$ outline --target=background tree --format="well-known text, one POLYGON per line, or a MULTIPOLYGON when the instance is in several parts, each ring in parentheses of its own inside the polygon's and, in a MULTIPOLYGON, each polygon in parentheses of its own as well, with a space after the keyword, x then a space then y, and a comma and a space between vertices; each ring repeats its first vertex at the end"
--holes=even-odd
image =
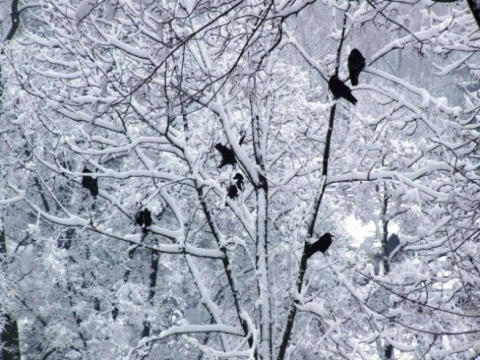
POLYGON ((7 275, 11 277, 1 295, 23 323, 20 329, 22 357, 50 359, 231 358, 282 359, 386 357, 384 349, 415 358, 472 358, 478 355, 478 294, 477 163, 476 89, 450 90, 470 72, 476 77, 474 21, 465 4, 435 4, 415 1, 318 2, 298 0, 279 3, 263 1, 69 2, 41 1, 41 7, 22 6, 29 21, 6 47, 2 63, 4 84, 1 153, 2 185, 0 202, 6 221, 5 234, 12 247, 7 275), (345 219, 354 214, 366 222, 385 220, 389 208, 395 216, 404 257, 389 271, 376 275, 371 262, 371 245, 351 236, 345 219), (368 64, 354 88, 348 81, 347 58, 352 48, 360 49, 368 64), (328 92, 328 78, 337 74, 358 100, 356 106, 328 92), (326 256, 320 253, 308 257, 308 246, 328 231, 336 236, 326 256), (236 162, 219 167, 222 158, 214 146, 221 143, 233 150, 236 162), (237 172, 244 176, 244 189, 236 199, 226 196, 237 172), (148 207, 153 219, 148 231, 135 223, 138 212, 148 207), (98 186, 98 196, 81 186, 85 166, 98 186))
MULTIPOLYGON (((12 315, 8 305, 0 309, 0 348, 2 352, 2 358, 5 360, 19 360, 21 356, 19 339, 18 326, 16 319, 12 315)), ((17 0, 12 0, 10 6, 10 17, 7 12, 7 2, 2 3, 3 7, 1 14, 3 25, 0 34, 5 34, 2 38, 2 43, 11 41, 19 27, 20 23, 20 16, 17 0), (11 21, 5 21, 9 16, 11 21)), ((4 273, 1 277, 6 285, 10 283, 8 273, 8 264, 10 261, 7 250, 7 242, 5 232, 5 223, 4 223, 2 214, 0 211, 0 261, 3 265, 2 272, 4 273)), ((4 91, 2 79, 2 68, 0 63, 0 117, 2 116, 3 106, 1 99, 4 91)), ((9 304, 10 302, 5 299, 2 303, 9 304)))

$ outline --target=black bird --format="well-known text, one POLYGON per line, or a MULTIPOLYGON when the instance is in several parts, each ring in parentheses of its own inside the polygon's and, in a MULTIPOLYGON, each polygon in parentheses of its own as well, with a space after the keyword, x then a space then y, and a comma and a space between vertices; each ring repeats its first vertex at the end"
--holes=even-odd
MULTIPOLYGON (((82 177, 82 187, 89 189, 92 196, 95 197, 98 195, 98 186, 97 179, 96 179, 86 175, 82 177)), ((92 173, 89 169, 85 167, 83 170, 84 175, 85 174, 92 173)))
POLYGON ((308 258, 314 254, 319 251, 325 254, 332 242, 332 237, 335 237, 329 233, 326 233, 320 237, 315 243, 307 245, 308 246, 307 251, 307 258, 308 258))
POLYGON ((351 84, 354 86, 358 85, 358 80, 360 72, 363 70, 366 64, 365 59, 358 49, 354 48, 351 52, 348 58, 348 69, 349 71, 351 84))
POLYGON ((232 178, 236 180, 236 184, 237 188, 241 191, 243 191, 243 180, 244 178, 242 174, 238 173, 232 178))
MULTIPOLYGON (((216 143, 215 148, 221 153, 222 159, 219 168, 221 168, 225 165, 229 164, 233 166, 236 164, 236 160, 234 151, 225 145, 224 145, 220 143, 216 143)), ((246 133, 247 132, 243 131, 241 133, 241 137, 239 141, 239 145, 241 146, 245 139, 246 133)))
POLYGON ((232 199, 234 199, 238 197, 238 190, 236 185, 235 184, 231 184, 228 188, 227 196, 232 199))
POLYGON ((352 95, 351 90, 351 89, 340 80, 337 75, 334 75, 330 78, 329 83, 329 87, 335 99, 342 97, 349 101, 350 102, 354 105, 357 103, 357 99, 352 95))
POLYGON ((136 217, 136 223, 143 228, 143 232, 145 233, 149 230, 146 229, 152 225, 151 211, 147 208, 145 208, 138 213, 136 217))
POLYGON ((221 153, 222 159, 219 168, 221 168, 226 165, 235 165, 236 162, 235 155, 234 151, 228 147, 220 143, 216 143, 215 148, 221 153))

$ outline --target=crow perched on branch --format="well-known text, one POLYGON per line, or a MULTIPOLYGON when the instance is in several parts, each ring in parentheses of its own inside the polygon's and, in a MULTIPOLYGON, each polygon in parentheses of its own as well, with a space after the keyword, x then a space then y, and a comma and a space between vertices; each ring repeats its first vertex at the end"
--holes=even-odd
POLYGON ((227 196, 232 199, 234 199, 238 197, 238 190, 236 185, 235 184, 231 184, 228 188, 227 196))
POLYGON ((222 159, 219 168, 221 168, 226 165, 235 165, 236 162, 235 155, 234 151, 228 147, 220 143, 216 143, 215 148, 221 153, 222 159))
MULTIPOLYGON (((236 160, 234 151, 230 148, 220 143, 216 143, 215 148, 221 153, 222 159, 219 168, 221 168, 225 165, 230 165, 234 166, 236 164, 236 160)), ((246 133, 247 132, 243 131, 241 133, 241 137, 239 141, 239 145, 241 146, 245 139, 246 133)))
POLYGON ((232 178, 236 180, 236 183, 234 184, 229 185, 227 189, 227 196, 232 199, 236 199, 238 197, 239 193, 237 192, 242 191, 243 191, 243 175, 239 173, 235 173, 237 174, 232 178))
MULTIPOLYGON (((96 177, 95 179, 89 176, 83 175, 82 180, 82 187, 89 189, 92 196, 95 197, 98 195, 98 185, 96 177)), ((92 171, 85 167, 82 172, 85 174, 92 173, 92 171)))
POLYGON ((320 237, 315 243, 311 244, 307 244, 307 258, 308 258, 314 254, 319 251, 325 254, 332 242, 332 237, 335 237, 329 233, 326 233, 320 237))
POLYGON ((152 224, 151 211, 147 208, 146 208, 142 210, 136 215, 136 223, 143 228, 143 232, 147 234, 148 229, 152 224))
POLYGON ((232 178, 236 180, 236 184, 237 188, 241 191, 243 191, 243 180, 244 178, 242 174, 238 173, 236 173, 236 175, 232 178))
POLYGON ((329 87, 335 99, 342 97, 349 101, 350 102, 354 105, 357 103, 357 99, 352 95, 351 90, 351 89, 340 80, 337 75, 334 75, 330 78, 329 83, 329 87))
POLYGON ((364 69, 366 62, 365 64, 365 59, 358 49, 354 48, 351 52, 348 58, 348 69, 349 71, 351 84, 354 86, 358 85, 358 80, 360 72, 364 69))

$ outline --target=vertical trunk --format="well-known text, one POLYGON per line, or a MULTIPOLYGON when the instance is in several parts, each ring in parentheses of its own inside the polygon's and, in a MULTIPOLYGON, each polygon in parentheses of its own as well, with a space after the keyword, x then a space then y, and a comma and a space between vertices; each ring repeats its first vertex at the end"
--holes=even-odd
MULTIPOLYGON (((151 250, 151 261, 150 265, 149 286, 149 290, 148 299, 149 303, 153 306, 156 292, 156 288, 157 278, 158 272, 159 258, 160 253, 156 250, 151 250)), ((149 337, 151 331, 150 322, 147 320, 145 320, 143 329, 142 333, 142 337, 149 337)))
MULTIPOLYGON (((382 236, 381 241, 384 272, 386 276, 389 272, 388 246, 388 228, 389 220, 387 216, 389 198, 388 198, 386 186, 384 182, 382 185, 382 211, 381 215, 382 227, 382 236)), ((392 345, 386 342, 384 349, 384 358, 387 360, 393 359, 394 349, 392 345)))
MULTIPOLYGON (((0 343, 2 346, 2 350, 1 355, 3 360, 21 360, 18 325, 17 323, 10 314, 5 314, 6 321, 4 329, 0 333, 0 343)), ((12 0, 11 5, 11 27, 3 41, 11 41, 19 27, 20 23, 19 10, 18 8, 19 0, 12 0)), ((0 263, 7 253, 5 227, 2 219, 0 216, 0 263)), ((2 70, 0 66, 0 97, 3 93, 2 70)), ((4 108, 2 103, 0 103, 0 107, 4 108)))
MULTIPOLYGON (((21 358, 20 348, 18 327, 17 322, 13 319, 11 315, 7 313, 5 316, 6 323, 4 328, 0 333, 0 342, 2 346, 2 352, 1 352, 3 360, 20 360, 21 358)), ((5 228, 4 227, 3 221, 0 220, 0 260, 5 257, 7 253, 5 228)))
POLYGON ((389 220, 387 219, 388 201, 388 197, 386 193, 386 188, 384 183, 382 186, 382 211, 381 215, 382 227, 381 225, 382 231, 381 237, 382 254, 384 270, 384 274, 388 274, 389 272, 388 251, 387 247, 388 241, 388 226, 389 220))
MULTIPOLYGON (((286 325, 279 351, 278 360, 284 360, 286 352, 293 328, 294 321, 296 316, 297 306, 298 300, 293 300, 288 313, 286 325)), ((330 148, 336 110, 336 104, 334 104, 330 110, 329 125, 326 136, 325 150, 324 150, 322 175, 325 179, 328 174, 328 167, 330 148)), ((325 182, 324 182, 317 197, 315 198, 312 211, 308 219, 308 237, 310 238, 314 235, 315 223, 326 188, 325 182)), ((297 291, 300 295, 302 289, 303 281, 307 266, 307 244, 305 243, 298 275, 296 281, 297 291)))
POLYGON ((5 327, 1 334, 2 352, 2 360, 20 360, 21 356, 19 346, 19 338, 17 322, 7 313, 5 327))
MULTIPOLYGON (((6 314, 6 323, 4 328, 0 334, 0 342, 3 347, 2 354, 2 360, 20 360, 21 358, 18 327, 17 322, 12 318, 10 314, 6 314)), ((19 27, 20 23, 19 10, 18 8, 19 0, 12 0, 11 5, 11 22, 10 29, 3 41, 11 41, 19 27)), ((2 220, 0 217, 0 262, 7 253, 5 228, 2 220)), ((3 93, 2 70, 0 66, 0 97, 3 93)), ((0 103, 0 107, 4 108, 2 103, 0 103)))
POLYGON ((260 358, 263 360, 270 360, 272 357, 272 319, 268 262, 268 243, 267 230, 268 198, 268 186, 267 179, 262 175, 260 175, 260 183, 256 191, 257 201, 256 240, 256 259, 258 278, 258 289, 260 296, 260 303, 259 307, 260 313, 260 358))
MULTIPOLYGON (((299 300, 295 299, 291 307, 287 318, 287 322, 285 330, 283 336, 279 351, 278 360, 284 360, 286 352, 288 346, 289 340, 293 326, 294 321, 296 314, 296 303, 297 305, 299 300)), ((307 263, 307 248, 305 245, 301 261, 299 272, 296 283, 297 291, 300 295, 302 289, 304 277, 306 271, 307 263)))
POLYGON ((392 360, 393 358, 393 354, 394 350, 392 345, 391 344, 387 344, 384 350, 384 356, 386 360, 392 360))
MULTIPOLYGON (((237 283, 233 273, 231 264, 225 247, 221 244, 220 240, 222 237, 221 232, 216 223, 212 214, 212 212, 209 208, 206 201, 204 199, 204 195, 202 187, 197 187, 198 196, 208 223, 214 238, 218 244, 219 248, 224 254, 222 261, 225 272, 232 295, 238 319, 246 336, 247 336, 249 332, 248 323, 240 316, 244 311, 241 304, 240 295, 237 283)), ((253 336, 249 336, 247 340, 251 349, 255 347, 253 336)), ((257 359, 257 352, 255 352, 255 359, 257 359)))
MULTIPOLYGON (((112 311, 112 317, 114 321, 115 321, 119 313, 119 309, 117 305, 114 305, 114 307, 112 311)), ((126 283, 128 282, 131 271, 130 267, 129 269, 128 267, 123 276, 123 282, 126 283)), ((130 263, 133 258, 138 247, 135 247, 130 250, 129 249, 128 256, 130 261, 130 263)), ((127 265, 130 266, 131 266, 131 264, 127 265)))
POLYGON ((3 220, 3 218, 0 218, 0 256, 2 256, 2 257, 7 254, 6 241, 5 226, 3 220))
POLYGON ((256 256, 257 286, 259 297, 259 306, 260 324, 259 355, 260 359, 265 360, 270 360, 273 356, 273 346, 271 296, 271 291, 268 268, 268 181, 265 175, 265 165, 266 135, 268 119, 262 122, 257 105, 257 101, 253 95, 250 100, 252 115, 252 130, 254 154, 256 164, 262 170, 257 173, 259 179, 253 184, 255 188, 257 206, 256 223, 256 256))

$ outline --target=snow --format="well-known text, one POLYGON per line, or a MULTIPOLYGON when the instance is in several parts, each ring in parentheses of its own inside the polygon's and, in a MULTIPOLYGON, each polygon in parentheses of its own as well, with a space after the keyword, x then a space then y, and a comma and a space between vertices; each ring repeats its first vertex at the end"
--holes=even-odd
POLYGON ((81 21, 88 16, 97 4, 97 0, 82 0, 76 9, 74 19, 75 17, 75 26, 78 27, 81 21))
POLYGON ((478 27, 466 6, 425 2, 386 2, 276 1, 269 4, 191 0, 152 2, 121 0, 116 3, 83 0, 24 5, 22 28, 11 43, 3 45, 0 60, 4 87, 0 131, 0 215, 7 246, 0 271, 0 302, 21 324, 21 340, 33 358, 43 356, 36 348, 55 349, 54 358, 158 358, 243 358, 276 359, 282 344, 287 358, 378 359, 390 343, 396 358, 475 358, 478 354, 478 264, 474 255, 478 250, 478 96, 476 87, 478 27), (356 46, 370 59, 354 90, 360 100, 354 110, 331 98, 326 80, 335 70, 348 84, 348 53, 356 46), (326 230, 337 235, 326 256, 306 257, 305 246, 326 230), (238 164, 219 169, 214 143, 225 143, 234 150, 238 164), (380 239, 384 231, 399 233, 401 248, 394 256, 384 253, 380 239), (225 189, 237 171, 245 175, 245 188, 237 200, 226 197, 225 189), (99 183, 99 195, 94 199, 81 183, 85 165, 99 183), (154 224, 142 230, 135 220, 140 208, 150 208, 154 224), (385 258, 390 266, 380 273, 374 265, 385 258), (329 159, 325 158, 326 135, 331 136, 329 159), (244 145, 238 145, 242 130, 247 132, 244 145))

